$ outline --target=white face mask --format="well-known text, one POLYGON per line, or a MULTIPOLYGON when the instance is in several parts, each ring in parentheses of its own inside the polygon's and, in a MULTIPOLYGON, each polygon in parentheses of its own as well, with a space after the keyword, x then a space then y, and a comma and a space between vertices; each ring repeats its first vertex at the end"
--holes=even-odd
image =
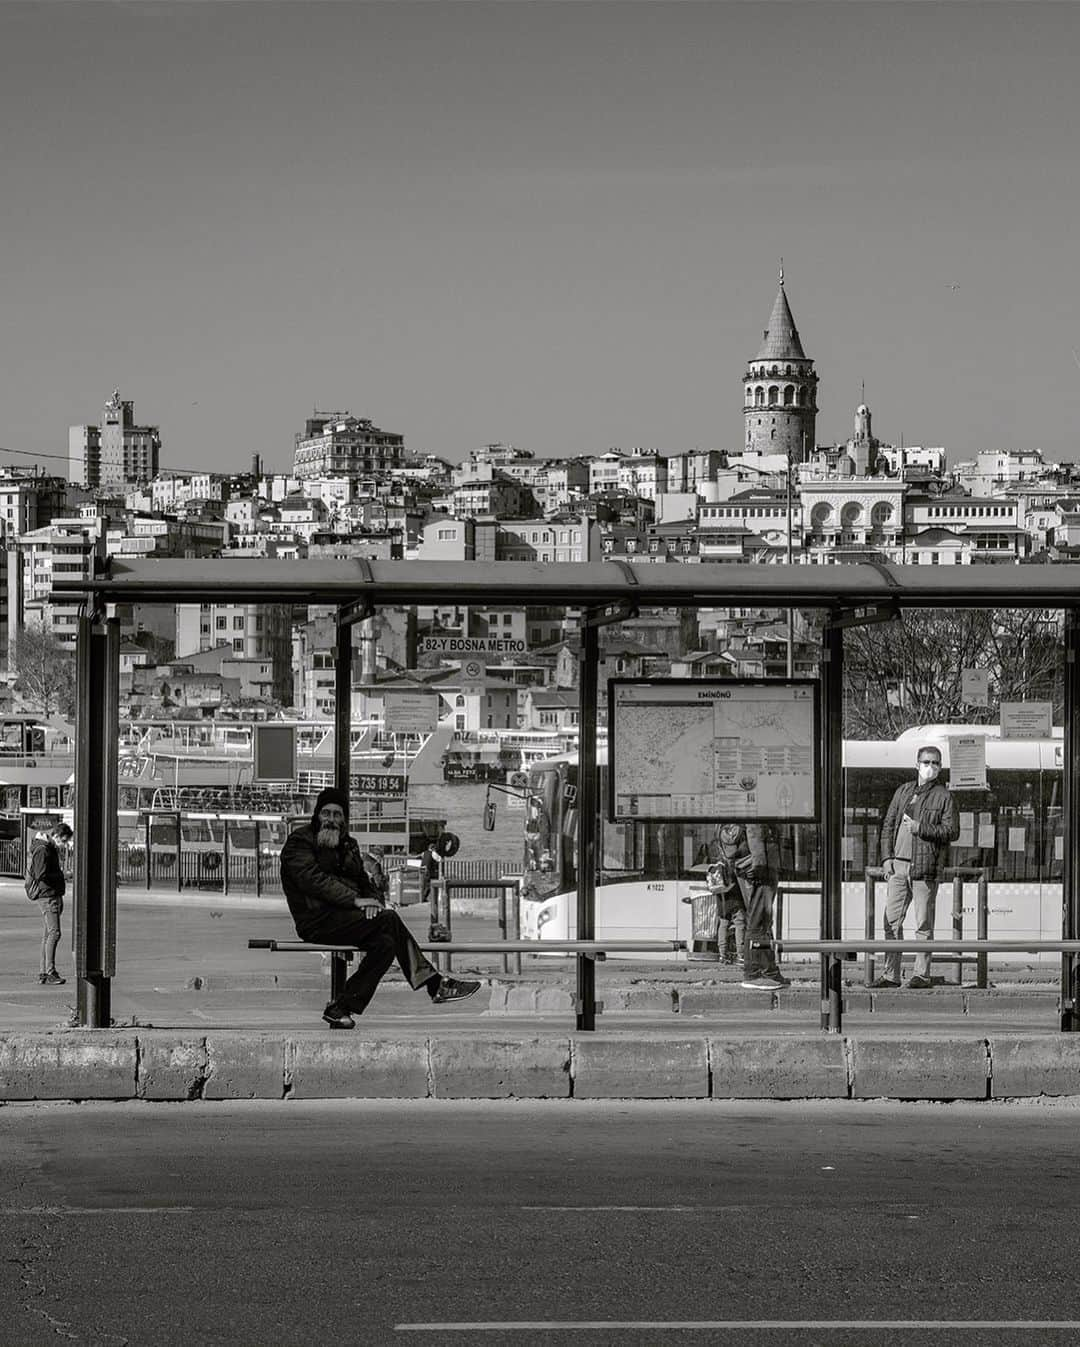
POLYGON ((940 771, 940 763, 932 763, 921 761, 917 764, 920 782, 926 782, 936 779, 940 771))

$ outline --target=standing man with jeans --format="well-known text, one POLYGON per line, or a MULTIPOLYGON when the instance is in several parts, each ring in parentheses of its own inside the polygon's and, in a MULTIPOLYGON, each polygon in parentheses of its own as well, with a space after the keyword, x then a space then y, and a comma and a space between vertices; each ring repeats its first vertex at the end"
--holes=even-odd
MULTIPOLYGON (((917 779, 898 786, 887 809, 881 833, 881 855, 888 886, 883 930, 887 941, 903 938, 903 921, 910 905, 914 909, 917 939, 931 940, 934 934, 936 897, 940 874, 946 861, 948 845, 959 836, 959 817, 951 793, 939 780, 942 763, 940 748, 927 744, 917 750, 917 779)), ((902 955, 897 952, 884 955, 884 974, 872 984, 876 988, 900 987, 902 955)), ((930 989, 931 955, 916 955, 914 971, 906 987, 913 989, 930 989)))
POLYGON ((28 853, 25 881, 25 887, 28 898, 38 903, 43 922, 39 982, 44 985, 62 985, 67 980, 58 974, 55 964, 55 954, 61 935, 60 918, 63 912, 66 884, 57 843, 67 843, 73 835, 71 827, 62 821, 52 824, 43 821, 38 827, 28 853))

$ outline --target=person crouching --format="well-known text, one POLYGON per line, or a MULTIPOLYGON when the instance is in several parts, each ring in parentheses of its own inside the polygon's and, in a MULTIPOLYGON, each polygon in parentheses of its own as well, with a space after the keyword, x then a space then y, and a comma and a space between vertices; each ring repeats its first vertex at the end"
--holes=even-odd
POLYGON ((347 796, 330 787, 318 795, 311 824, 297 829, 288 837, 281 854, 281 880, 288 904, 299 938, 312 943, 354 945, 364 952, 358 967, 345 984, 339 997, 327 1004, 322 1017, 332 1028, 349 1029, 355 1027, 354 1016, 364 1012, 381 980, 395 959, 413 990, 425 989, 436 1005, 464 999, 478 991, 481 983, 444 976, 430 963, 397 913, 386 907, 366 871, 358 846, 347 828, 347 796))

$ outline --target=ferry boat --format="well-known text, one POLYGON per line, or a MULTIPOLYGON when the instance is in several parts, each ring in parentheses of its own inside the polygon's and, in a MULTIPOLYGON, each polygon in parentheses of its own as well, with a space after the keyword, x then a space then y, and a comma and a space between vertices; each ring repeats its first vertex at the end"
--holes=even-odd
MULTIPOLYGON (((309 817, 319 791, 335 783, 335 727, 331 721, 274 721, 264 723, 296 729, 296 776, 290 781, 254 782, 255 732, 257 721, 217 721, 134 720, 123 727, 119 748, 119 802, 121 811, 139 814, 166 812, 231 816, 235 822, 276 815, 286 822, 293 817, 309 817)), ((350 746, 351 826, 364 844, 393 852, 416 853, 443 831, 446 819, 410 806, 409 787, 442 781, 442 758, 453 731, 442 726, 429 735, 387 732, 379 722, 353 726, 350 746)))

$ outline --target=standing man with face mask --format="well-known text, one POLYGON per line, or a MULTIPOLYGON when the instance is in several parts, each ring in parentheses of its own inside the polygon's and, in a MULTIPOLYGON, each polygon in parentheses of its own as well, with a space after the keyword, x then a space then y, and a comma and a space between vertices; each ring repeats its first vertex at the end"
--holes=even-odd
POLYGON ((354 945, 364 952, 358 968, 346 982, 340 997, 326 1005, 322 1018, 334 1029, 350 1029, 371 1000, 380 981, 395 960, 414 990, 424 989, 436 1005, 464 999, 480 989, 479 981, 456 979, 439 973, 425 956, 396 912, 384 906, 381 894, 367 872, 357 844, 347 829, 347 799, 343 793, 329 787, 318 795, 311 823, 292 832, 281 851, 281 878, 288 905, 300 938, 311 943, 354 945))
MULTIPOLYGON (((941 751, 934 745, 924 745, 917 751, 917 779, 898 786, 887 810, 881 832, 881 857, 888 883, 883 933, 888 941, 903 938, 903 920, 910 905, 914 909, 917 939, 932 940, 934 932, 936 895, 949 844, 959 837, 959 821, 953 797, 939 779, 942 764, 941 751)), ((901 986, 901 953, 887 953, 883 959, 885 971, 872 985, 878 989, 901 986)), ((913 975, 906 985, 912 989, 930 989, 931 955, 916 955, 913 975)))

